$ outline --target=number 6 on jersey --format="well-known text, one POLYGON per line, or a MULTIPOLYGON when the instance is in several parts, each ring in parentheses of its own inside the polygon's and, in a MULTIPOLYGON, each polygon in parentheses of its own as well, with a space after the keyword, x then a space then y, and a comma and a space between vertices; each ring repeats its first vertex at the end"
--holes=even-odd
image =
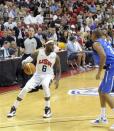
POLYGON ((42 66, 42 71, 45 72, 46 72, 47 66, 45 65, 42 66))

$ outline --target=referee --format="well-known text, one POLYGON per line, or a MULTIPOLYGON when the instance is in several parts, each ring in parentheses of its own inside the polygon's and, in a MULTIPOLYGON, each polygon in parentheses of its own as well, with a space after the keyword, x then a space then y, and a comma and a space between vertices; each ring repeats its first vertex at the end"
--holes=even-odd
MULTIPOLYGON (((34 37, 35 33, 35 32, 34 28, 30 27, 28 30, 28 37, 26 38, 21 46, 21 49, 24 53, 22 57, 22 60, 21 61, 25 59, 36 51, 36 49, 40 48, 41 46, 42 48, 42 43, 41 42, 38 38, 34 37)), ((24 73, 23 68, 22 70, 21 66, 22 68, 21 63, 18 69, 18 72, 21 76, 22 77, 21 88, 23 88, 28 80, 28 78, 29 80, 31 76, 28 76, 28 75, 24 73)))

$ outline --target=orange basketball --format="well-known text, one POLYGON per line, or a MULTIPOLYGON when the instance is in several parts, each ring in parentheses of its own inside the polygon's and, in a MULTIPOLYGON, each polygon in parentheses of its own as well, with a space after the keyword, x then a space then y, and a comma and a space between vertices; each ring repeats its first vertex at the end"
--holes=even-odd
POLYGON ((36 69, 34 64, 32 63, 26 63, 23 68, 24 71, 27 75, 31 75, 35 73, 36 69))

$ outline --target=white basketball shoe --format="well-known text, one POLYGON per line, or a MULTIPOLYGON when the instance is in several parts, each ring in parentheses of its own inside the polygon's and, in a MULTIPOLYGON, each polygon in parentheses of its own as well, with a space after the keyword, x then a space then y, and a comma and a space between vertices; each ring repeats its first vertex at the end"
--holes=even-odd
POLYGON ((7 117, 14 117, 16 114, 16 108, 13 106, 12 106, 9 113, 8 113, 7 117))
POLYGON ((43 116, 43 118, 50 118, 52 116, 51 109, 50 107, 45 107, 44 111, 45 109, 45 112, 43 116))
POLYGON ((106 117, 99 116, 99 117, 94 120, 91 121, 91 124, 95 125, 104 124, 108 124, 108 121, 106 117))

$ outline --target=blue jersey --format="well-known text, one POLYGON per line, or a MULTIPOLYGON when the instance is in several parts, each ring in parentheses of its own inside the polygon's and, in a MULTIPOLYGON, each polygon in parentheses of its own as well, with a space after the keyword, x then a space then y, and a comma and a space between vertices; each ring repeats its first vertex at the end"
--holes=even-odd
MULTIPOLYGON (((106 66, 108 64, 113 64, 114 66, 114 50, 111 45, 111 44, 106 41, 105 39, 101 38, 100 38, 95 41, 99 43, 100 43, 104 50, 106 55, 106 64, 105 62, 106 66)), ((100 60, 100 58, 95 50, 94 51, 94 56, 96 64, 99 64, 100 60)))

